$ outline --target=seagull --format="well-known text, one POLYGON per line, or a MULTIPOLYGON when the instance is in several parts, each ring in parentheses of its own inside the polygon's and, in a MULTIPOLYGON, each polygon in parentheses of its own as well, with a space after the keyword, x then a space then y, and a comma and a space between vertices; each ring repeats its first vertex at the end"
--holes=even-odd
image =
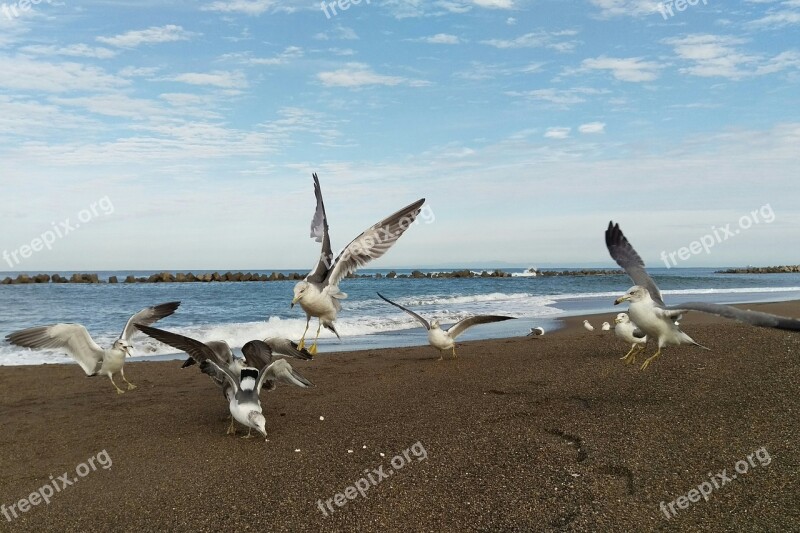
POLYGON ((595 328, 590 324, 588 320, 584 320, 583 323, 584 328, 588 331, 591 332, 593 332, 595 328))
POLYGON ((796 331, 800 330, 800 320, 766 313, 739 309, 730 306, 710 303, 690 302, 668 307, 664 303, 659 289, 652 278, 646 272, 644 262, 626 238, 617 224, 610 222, 605 234, 606 245, 611 256, 636 284, 615 301, 615 305, 629 300, 629 317, 637 327, 649 337, 657 339, 658 351, 643 363, 640 370, 644 370, 660 355, 663 348, 668 345, 690 344, 708 350, 679 329, 675 322, 682 314, 694 310, 740 321, 754 326, 796 331))
POLYGON ((381 257, 391 247, 416 219, 425 200, 423 198, 405 207, 374 225, 355 238, 339 255, 334 262, 330 241, 329 228, 317 174, 313 174, 316 208, 311 225, 311 237, 323 245, 318 265, 303 280, 295 285, 291 307, 299 303, 307 315, 307 324, 297 348, 303 350, 311 316, 318 317, 319 323, 314 342, 308 351, 314 356, 317 352, 317 343, 321 327, 328 329, 339 337, 333 323, 341 306, 340 300, 347 298, 347 294, 341 291, 337 285, 342 279, 373 259, 381 257))
POLYGON ((443 353, 448 350, 452 350, 453 358, 456 358, 455 340, 458 336, 469 328, 476 325, 497 322, 514 319, 514 317, 490 315, 480 315, 464 319, 451 326, 448 330, 441 329, 439 321, 435 320, 429 322, 416 313, 388 299, 379 293, 377 293, 379 297, 385 301, 409 314, 419 322, 428 330, 428 340, 431 346, 439 350, 442 354, 438 360, 443 360, 443 353))
POLYGON ((539 337, 537 336, 542 336, 545 334, 545 330, 541 327, 537 327, 535 328, 531 328, 530 333, 526 336, 539 337))
MULTIPOLYGON (((149 336, 173 347, 186 352, 195 362, 199 362, 201 371, 209 375, 221 388, 228 402, 232 419, 226 434, 236 434, 234 420, 248 427, 248 433, 244 438, 250 438, 253 428, 266 438, 265 419, 262 412, 259 395, 263 385, 267 383, 267 390, 274 390, 278 381, 293 384, 303 388, 314 386, 309 381, 294 371, 287 361, 282 359, 272 362, 273 346, 285 347, 281 339, 272 345, 264 341, 249 341, 242 349, 244 356, 244 362, 234 356, 227 343, 223 341, 213 341, 206 343, 178 334, 143 325, 137 324, 137 328, 149 336)), ((311 359, 298 351, 300 358, 311 359)))
POLYGON ((610 331, 611 327, 609 323, 610 322, 603 322, 602 327, 601 325, 601 330, 605 332, 606 331, 610 331))
POLYGON ((7 335, 6 340, 15 345, 30 348, 55 349, 62 348, 82 367, 87 376, 107 375, 119 395, 125 393, 114 382, 113 375, 119 373, 127 385, 127 391, 137 388, 125 378, 123 367, 126 355, 131 356, 133 347, 131 340, 136 331, 134 324, 139 323, 149 325, 173 314, 181 303, 176 301, 145 308, 130 317, 120 336, 109 349, 103 349, 95 342, 82 324, 62 323, 25 329, 7 335))
POLYGON ((631 344, 631 348, 627 354, 620 358, 629 364, 635 364, 635 360, 638 353, 646 348, 647 338, 646 334, 636 327, 630 319, 627 313, 619 313, 615 319, 615 335, 625 341, 631 344))
MULTIPOLYGON (((275 355, 291 357, 299 359, 308 360, 312 360, 312 354, 306 349, 298 349, 298 344, 288 339, 276 337, 272 337, 259 341, 266 345, 266 349, 269 351, 270 355, 275 355)), ((229 345, 224 341, 210 341, 206 343, 210 348, 220 355, 223 362, 227 362, 235 357, 229 345)), ((183 362, 182 369, 193 365, 197 362, 190 356, 183 362)))

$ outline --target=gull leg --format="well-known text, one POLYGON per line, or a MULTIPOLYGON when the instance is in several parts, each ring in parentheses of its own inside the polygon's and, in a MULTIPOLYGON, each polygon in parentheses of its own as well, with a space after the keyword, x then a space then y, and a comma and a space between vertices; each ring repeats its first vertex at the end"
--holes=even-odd
POLYGON ((110 374, 109 373, 109 378, 112 384, 115 388, 117 392, 117 394, 122 394, 126 391, 124 391, 117 386, 113 379, 112 375, 110 374))
POLYGON ((322 324, 321 319, 319 319, 319 323, 314 342, 308 351, 313 355, 317 355, 317 343, 319 335, 321 330, 322 324))
POLYGON ((642 371, 646 369, 650 364, 653 361, 659 357, 661 353, 661 348, 659 347, 657 352, 652 356, 650 358, 646 359, 641 368, 642 371))
POLYGON ((636 347, 635 343, 631 348, 627 354, 621 357, 620 360, 627 360, 628 356, 629 357, 636 347))
POLYGON ((305 336, 308 330, 310 321, 310 315, 307 315, 307 321, 305 329, 301 338, 298 344, 298 350, 303 350, 305 346, 305 336))
POLYGON ((635 364, 637 355, 640 353, 640 349, 638 345, 633 345, 630 351, 622 358, 626 364, 635 364))
POLYGON ((246 435, 240 438, 246 439, 248 439, 252 438, 251 432, 251 428, 248 427, 248 431, 247 435, 246 435))
POLYGON ((456 345, 453 345, 452 350, 453 359, 456 359, 457 357, 455 346, 456 345))
POLYGON ((127 383, 127 388, 128 390, 132 390, 137 388, 136 385, 135 385, 131 383, 125 378, 123 369, 120 369, 120 374, 124 382, 127 383))
POLYGON ((234 420, 232 416, 231 415, 231 419, 230 424, 227 430, 226 435, 236 435, 236 430, 234 420))

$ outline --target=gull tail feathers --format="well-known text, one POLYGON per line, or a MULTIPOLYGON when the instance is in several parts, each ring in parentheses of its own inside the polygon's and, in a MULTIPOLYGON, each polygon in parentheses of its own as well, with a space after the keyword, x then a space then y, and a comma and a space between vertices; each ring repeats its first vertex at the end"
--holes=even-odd
POLYGON ((681 340, 682 342, 683 343, 692 345, 708 351, 711 351, 711 349, 694 341, 690 336, 683 332, 681 332, 682 336, 681 340))

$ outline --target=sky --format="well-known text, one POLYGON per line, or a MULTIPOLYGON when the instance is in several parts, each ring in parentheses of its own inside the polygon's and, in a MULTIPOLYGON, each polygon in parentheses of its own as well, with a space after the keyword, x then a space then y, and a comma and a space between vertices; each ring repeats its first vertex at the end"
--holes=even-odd
POLYGON ((662 4, 649 0, 363 0, 357 4, 290 0, 105 1, 43 0, 35 3, 0 0, 0 267, 12 271, 167 269, 311 269, 320 248, 308 235, 314 204, 311 173, 319 173, 335 250, 375 222, 419 198, 427 198, 425 214, 374 267, 506 263, 525 265, 611 264, 602 236, 609 220, 617 221, 649 266, 686 266, 797 264, 800 223, 800 0, 705 0, 662 4), (710 236, 715 242, 697 253, 675 254, 710 236))

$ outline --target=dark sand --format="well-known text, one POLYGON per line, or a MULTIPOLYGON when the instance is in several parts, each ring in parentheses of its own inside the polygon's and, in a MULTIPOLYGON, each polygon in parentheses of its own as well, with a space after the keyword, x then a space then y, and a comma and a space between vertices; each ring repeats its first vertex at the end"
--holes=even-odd
MULTIPOLYGON (((564 331, 538 339, 526 338, 460 344, 458 361, 435 362, 439 354, 427 347, 320 355, 315 361, 294 364, 317 388, 306 390, 286 386, 262 395, 270 441, 225 436, 227 408, 219 391, 194 368, 181 370, 178 362, 128 364, 127 375, 140 388, 118 397, 105 378, 85 378, 77 365, 0 368, 3 425, 0 437, 0 501, 6 508, 66 471, 74 478, 76 466, 105 448, 113 463, 111 470, 98 469, 13 521, 0 517, 0 530, 57 531, 587 531, 701 530, 726 531, 800 531, 800 388, 800 335, 721 322, 696 314, 685 319, 684 330, 714 351, 673 347, 645 373, 618 360, 628 349, 611 334, 586 333, 573 318, 564 331), (368 468, 392 471, 391 458, 420 441, 428 459, 411 462, 369 491, 325 517, 316 505, 356 482, 368 468), (659 508, 708 480, 708 472, 733 474, 735 463, 764 446, 772 463, 753 467, 668 521, 659 508)), ((751 306, 800 317, 800 302, 751 306)), ((614 315, 591 318, 596 326, 614 315)))

